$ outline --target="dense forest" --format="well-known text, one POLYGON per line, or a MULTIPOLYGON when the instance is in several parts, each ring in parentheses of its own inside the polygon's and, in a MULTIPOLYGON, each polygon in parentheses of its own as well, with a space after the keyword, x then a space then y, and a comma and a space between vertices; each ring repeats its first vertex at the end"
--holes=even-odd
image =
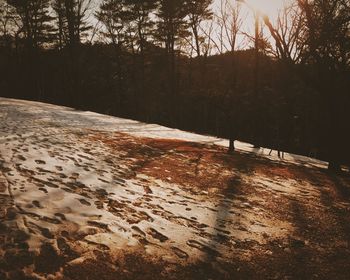
POLYGON ((211 0, 103 0, 96 2, 89 0, 0 0, 0 96, 30 99, 73 106, 78 109, 96 111, 228 138, 247 141, 259 147, 269 147, 320 158, 329 161, 329 169, 338 170, 341 164, 349 164, 350 150, 349 122, 350 118, 350 4, 349 0, 289 0, 276 19, 271 19, 258 10, 251 10, 255 17, 254 34, 246 33, 243 29, 247 15, 243 11, 244 1, 222 0, 214 6, 211 0))

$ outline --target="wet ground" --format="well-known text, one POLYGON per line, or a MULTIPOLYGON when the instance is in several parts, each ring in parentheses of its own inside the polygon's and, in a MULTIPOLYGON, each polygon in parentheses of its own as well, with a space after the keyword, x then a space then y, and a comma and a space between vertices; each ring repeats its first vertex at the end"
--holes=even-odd
POLYGON ((250 150, 243 142, 235 154, 229 155, 219 139, 196 135, 167 128, 46 104, 0 98, 0 279, 350 279, 350 180, 348 175, 333 175, 326 172, 322 162, 290 155, 286 160, 265 156, 250 150))

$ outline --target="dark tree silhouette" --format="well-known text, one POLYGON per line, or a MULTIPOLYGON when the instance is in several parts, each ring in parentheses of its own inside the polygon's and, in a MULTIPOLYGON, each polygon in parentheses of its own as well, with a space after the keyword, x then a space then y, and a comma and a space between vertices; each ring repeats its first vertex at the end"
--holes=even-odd
POLYGON ((71 49, 75 49, 80 45, 82 36, 84 36, 87 30, 91 29, 91 27, 88 23, 87 18, 89 16, 89 12, 91 7, 92 0, 64 0, 64 4, 62 8, 64 12, 65 16, 68 33, 68 42, 67 40, 68 45, 71 49))
POLYGON ((50 0, 9 0, 8 3, 14 7, 21 21, 22 30, 26 43, 27 50, 32 50, 37 48, 42 47, 46 44, 51 42, 53 37, 53 29, 52 22, 53 18, 49 14, 50 0))
POLYGON ((306 36, 306 49, 304 53, 304 62, 314 67, 313 84, 321 94, 324 119, 324 131, 322 144, 328 155, 329 163, 329 168, 336 171, 340 169, 340 158, 345 145, 346 134, 345 127, 345 114, 346 108, 344 107, 348 88, 348 79, 350 63, 350 35, 349 31, 350 25, 350 6, 348 1, 336 0, 322 1, 324 0, 316 0, 311 2, 303 0, 299 0, 298 3, 305 15, 307 31, 306 36))
POLYGON ((211 3, 212 5, 212 0, 187 0, 185 4, 187 7, 188 11, 189 25, 193 34, 195 45, 195 50, 198 57, 202 56, 201 55, 201 52, 203 40, 202 36, 200 35, 200 31, 201 23, 206 20, 208 20, 212 18, 212 12, 210 8, 211 3))
POLYGON ((174 93, 175 89, 175 45, 178 40, 182 36, 186 33, 186 24, 185 17, 187 16, 187 12, 185 4, 185 0, 161 0, 157 14, 159 19, 157 24, 158 33, 157 31, 157 36, 160 42, 164 43, 167 56, 168 56, 168 62, 167 60, 168 68, 169 82, 172 93, 174 93))

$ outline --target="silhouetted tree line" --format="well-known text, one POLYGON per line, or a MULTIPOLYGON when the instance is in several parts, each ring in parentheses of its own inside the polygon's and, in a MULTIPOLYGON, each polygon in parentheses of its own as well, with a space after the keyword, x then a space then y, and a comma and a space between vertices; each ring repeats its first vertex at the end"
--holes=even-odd
POLYGON ((31 99, 74 106, 79 109, 85 109, 162 124, 189 130, 230 138, 232 151, 234 140, 243 140, 262 146, 314 156, 327 160, 331 169, 337 170, 342 163, 348 164, 350 156, 349 138, 350 102, 349 88, 350 36, 350 1, 338 0, 294 0, 283 9, 275 22, 259 12, 255 12, 255 35, 251 36, 241 31, 244 20, 241 1, 222 0, 218 8, 214 9, 210 0, 102 0, 97 8, 92 0, 0 0, 0 88, 2 96, 31 99), (254 47, 244 49, 239 45, 243 38, 254 47))

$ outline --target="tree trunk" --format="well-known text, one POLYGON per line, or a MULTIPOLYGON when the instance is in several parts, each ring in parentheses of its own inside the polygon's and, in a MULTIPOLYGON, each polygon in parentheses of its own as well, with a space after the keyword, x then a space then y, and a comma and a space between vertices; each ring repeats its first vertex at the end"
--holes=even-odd
POLYGON ((229 147, 228 151, 229 153, 233 153, 235 150, 235 148, 234 143, 235 139, 231 138, 229 140, 229 147))

